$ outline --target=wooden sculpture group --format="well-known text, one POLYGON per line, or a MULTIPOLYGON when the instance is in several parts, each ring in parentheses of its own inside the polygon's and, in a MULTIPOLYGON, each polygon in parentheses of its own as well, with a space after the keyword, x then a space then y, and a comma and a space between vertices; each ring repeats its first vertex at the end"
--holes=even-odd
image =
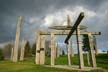
MULTIPOLYGON (((71 23, 69 16, 68 15, 67 22, 67 26, 55 26, 49 27, 49 29, 62 30, 66 30, 63 32, 59 31, 51 32, 39 31, 37 32, 36 45, 36 52, 35 59, 35 63, 38 64, 42 65, 45 64, 45 37, 46 35, 50 35, 51 36, 50 43, 51 41, 50 45, 51 49, 50 50, 50 64, 51 66, 55 65, 55 35, 67 35, 67 36, 64 42, 65 42, 66 45, 70 44, 68 42, 70 38, 72 35, 76 35, 77 39, 78 56, 79 58, 78 57, 79 61, 79 67, 80 69, 84 68, 83 52, 82 51, 82 44, 81 40, 82 41, 80 36, 83 35, 88 35, 89 40, 90 52, 92 67, 95 68, 97 67, 96 62, 95 54, 93 44, 93 35, 100 35, 100 32, 79 32, 82 30, 86 28, 87 27, 81 26, 79 25, 83 18, 84 18, 84 14, 85 13, 81 12, 74 25, 72 26, 70 25, 71 23)), ((20 16, 18 19, 17 29, 16 32, 16 36, 15 41, 14 48, 12 48, 11 59, 13 62, 17 62, 18 60, 18 47, 20 34, 20 30, 22 21, 22 17, 20 16)), ((21 51, 20 60, 23 60, 24 58, 24 51, 25 41, 22 42, 21 51)), ((70 67, 71 63, 70 49, 67 45, 68 51, 67 55, 68 59, 68 64, 70 67)))

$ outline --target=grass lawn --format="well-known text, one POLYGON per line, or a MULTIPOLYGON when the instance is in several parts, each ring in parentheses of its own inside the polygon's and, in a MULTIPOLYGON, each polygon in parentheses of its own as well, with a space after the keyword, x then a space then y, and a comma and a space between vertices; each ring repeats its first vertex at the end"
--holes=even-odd
MULTIPOLYGON (((0 72, 80 72, 82 71, 68 70, 64 69, 54 68, 45 67, 41 65, 35 65, 34 63, 34 59, 35 58, 31 57, 27 59, 23 62, 20 62, 14 63, 8 60, 2 61, 0 61, 0 72)), ((96 56, 97 60, 97 63, 98 67, 102 67, 104 69, 98 70, 93 70, 89 72, 108 72, 108 54, 99 54, 101 55, 96 56)), ((58 58, 56 58, 56 63, 54 64, 61 65, 66 65, 67 63, 67 57, 66 56, 62 56, 58 58)), ((73 59, 72 62, 73 65, 78 65, 78 58, 76 54, 72 59, 73 59)), ((50 58, 48 57, 46 57, 46 63, 47 65, 50 64, 50 58)), ((86 66, 89 66, 87 64, 86 55, 84 55, 84 61, 86 66)))

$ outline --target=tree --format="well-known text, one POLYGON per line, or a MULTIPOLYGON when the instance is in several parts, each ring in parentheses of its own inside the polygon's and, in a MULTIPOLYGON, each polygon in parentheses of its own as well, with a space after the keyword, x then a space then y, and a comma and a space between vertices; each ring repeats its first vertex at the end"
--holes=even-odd
POLYGON ((0 60, 3 60, 4 59, 3 52, 3 51, 0 47, 0 60))
POLYGON ((25 46, 25 48, 24 57, 28 57, 31 56, 31 49, 29 41, 28 40, 25 46))
POLYGON ((90 64, 90 59, 89 56, 90 58, 89 53, 90 48, 89 44, 89 40, 88 35, 83 35, 83 47, 82 47, 84 52, 87 52, 87 61, 89 66, 90 64))
POLYGON ((32 55, 35 55, 36 51, 36 44, 35 42, 32 46, 31 53, 32 51, 32 55))
POLYGON ((62 55, 64 56, 65 55, 65 51, 63 49, 62 51, 62 55))
POLYGON ((84 52, 89 51, 90 47, 89 46, 89 40, 88 35, 83 35, 83 51, 86 51, 84 52))
POLYGON ((6 59, 10 58, 11 54, 11 52, 13 45, 11 44, 6 44, 3 49, 3 54, 5 59, 6 59))

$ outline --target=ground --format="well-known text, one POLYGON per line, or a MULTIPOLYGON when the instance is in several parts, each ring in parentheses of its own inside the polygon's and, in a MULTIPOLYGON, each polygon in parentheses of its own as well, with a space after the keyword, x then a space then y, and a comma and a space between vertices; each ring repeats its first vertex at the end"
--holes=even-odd
MULTIPOLYGON (((29 57, 31 58, 27 58, 23 63, 22 61, 14 63, 8 60, 2 61, 0 61, 0 72, 87 72, 85 71, 81 71, 73 70, 69 70, 57 68, 46 67, 42 65, 35 65, 34 62, 34 58, 33 57, 29 57)), ((92 70, 88 72, 108 72, 108 54, 100 54, 96 56, 97 60, 97 64, 99 68, 100 67, 103 69, 96 70, 92 70)), ((67 60, 66 56, 61 56, 60 58, 56 58, 56 65, 66 65, 67 64, 67 60)), ((74 65, 78 65, 78 58, 76 54, 72 59, 73 59, 72 64, 74 65)), ((50 61, 49 57, 46 57, 46 65, 49 65, 50 61)), ((85 66, 89 66, 87 64, 86 55, 84 55, 84 58, 85 66)))

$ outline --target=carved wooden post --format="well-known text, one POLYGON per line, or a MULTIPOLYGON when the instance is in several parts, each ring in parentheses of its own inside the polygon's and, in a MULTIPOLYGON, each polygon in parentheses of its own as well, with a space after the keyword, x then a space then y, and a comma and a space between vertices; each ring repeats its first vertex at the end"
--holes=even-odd
POLYGON ((95 67, 93 68, 97 67, 96 63, 95 52, 94 54, 93 42, 93 35, 92 37, 91 33, 88 34, 89 40, 90 52, 91 55, 92 67, 95 67))
POLYGON ((78 49, 79 61, 79 66, 80 70, 82 68, 84 68, 83 56, 82 49, 82 44, 80 36, 80 29, 79 25, 76 31, 77 36, 76 34, 77 38, 77 45, 78 49))
POLYGON ((41 40, 40 44, 41 42, 40 47, 41 45, 40 50, 40 64, 45 64, 45 36, 43 35, 39 36, 41 37, 40 40, 41 38, 40 42, 41 40))
POLYGON ((24 55, 26 42, 25 40, 22 40, 21 52, 20 56, 20 60, 23 61, 24 59, 24 55))
POLYGON ((54 65, 55 63, 55 58, 54 53, 55 55, 54 43, 54 34, 55 33, 51 32, 51 65, 54 65))
POLYGON ((36 64, 40 64, 40 32, 38 32, 37 37, 36 45, 36 49, 35 62, 36 64))
POLYGON ((17 26, 16 35, 15 42, 13 54, 13 62, 17 62, 18 60, 18 47, 20 34, 20 30, 22 21, 22 17, 20 15, 18 18, 18 22, 17 26))

